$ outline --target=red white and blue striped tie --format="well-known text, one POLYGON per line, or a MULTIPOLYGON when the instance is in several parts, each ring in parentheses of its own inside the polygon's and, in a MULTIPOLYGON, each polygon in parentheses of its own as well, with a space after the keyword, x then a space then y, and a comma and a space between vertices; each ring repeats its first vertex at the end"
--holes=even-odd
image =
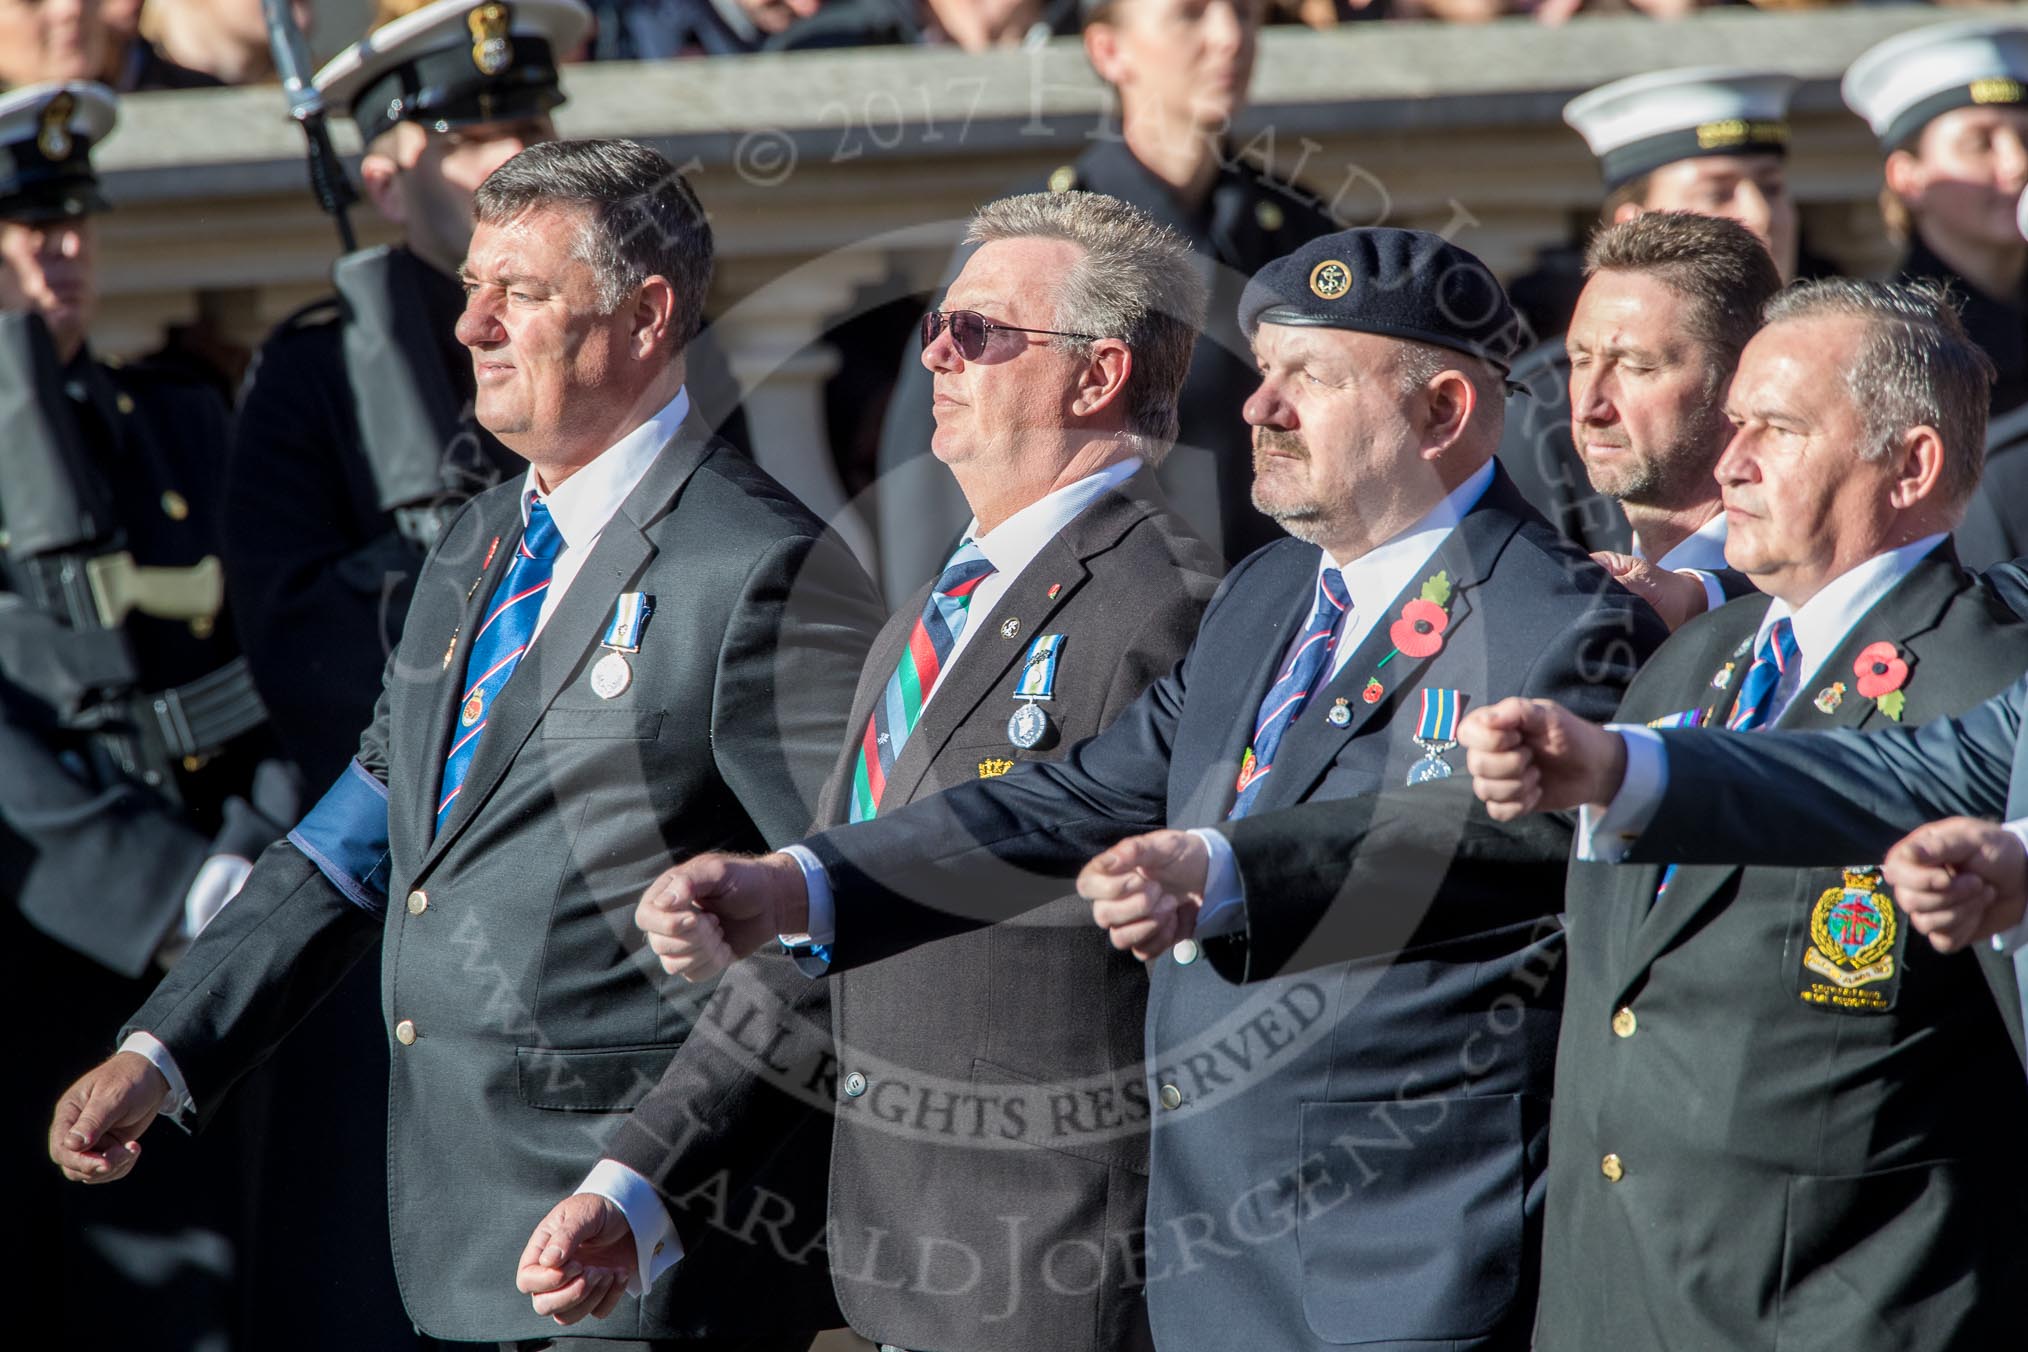
POLYGON ((469 651, 453 740, 445 762, 434 823, 440 830, 462 789, 494 703, 533 640, 538 618, 551 582, 555 559, 564 543, 547 507, 529 492, 526 528, 510 565, 495 592, 469 651))

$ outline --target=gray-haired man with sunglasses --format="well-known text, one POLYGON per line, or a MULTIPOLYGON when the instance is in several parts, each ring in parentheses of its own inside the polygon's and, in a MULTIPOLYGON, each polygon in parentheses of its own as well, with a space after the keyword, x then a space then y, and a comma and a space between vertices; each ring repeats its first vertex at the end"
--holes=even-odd
MULTIPOLYGON (((699 1233, 714 1226, 822 1262, 826 1214, 833 1286, 847 1321, 875 1342, 905 1348, 1112 1350, 1149 1344, 1132 1238, 1145 1206, 1147 1155, 1142 1031, 1148 981, 1141 963, 1092 939, 1086 906, 1069 894, 1022 926, 962 935, 827 982, 808 979, 828 961, 823 950, 784 936, 794 958, 762 954, 729 973, 710 1021, 725 1035, 692 1037, 579 1193, 559 1204, 532 1234, 520 1276, 538 1311, 572 1323, 589 1311, 545 1293, 570 1291, 569 1265, 620 1267, 634 1283, 653 1283, 699 1233), (832 1160, 829 1199, 765 1197, 749 1214, 726 1206, 725 1159, 755 1132, 832 1160)), ((1183 238, 1117 198, 1080 193, 1007 198, 980 211, 969 232, 979 247, 923 327, 922 362, 933 377, 936 455, 959 483, 974 518, 939 576, 908 599, 874 642, 818 825, 859 822, 959 783, 998 775, 1027 760, 1054 760, 1105 726, 1184 654, 1220 570, 1216 557, 1159 501, 1150 472, 1176 436, 1178 396, 1206 301, 1183 238)), ((646 905, 636 916, 651 933, 667 918, 646 905)))

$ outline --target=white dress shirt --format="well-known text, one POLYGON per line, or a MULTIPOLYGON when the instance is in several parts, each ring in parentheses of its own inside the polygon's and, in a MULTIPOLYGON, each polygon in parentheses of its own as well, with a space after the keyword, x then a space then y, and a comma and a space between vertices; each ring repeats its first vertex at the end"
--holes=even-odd
MULTIPOLYGON (((551 581, 530 640, 532 646, 582 568, 607 523, 638 484, 688 414, 690 405, 686 389, 681 388, 668 404, 548 494, 542 494, 533 466, 526 476, 520 505, 525 525, 529 491, 548 507, 564 545, 552 564, 551 581)), ((119 1050, 136 1052, 152 1062, 171 1086, 160 1112, 178 1118, 195 1111, 188 1087, 168 1048, 150 1033, 138 1030, 123 1041, 119 1050)), ((625 1210, 628 1202, 612 1197, 625 1210)), ((587 1184, 583 1191, 603 1191, 587 1184)), ((661 1210, 649 1188, 649 1199, 661 1210)))
MULTIPOLYGON (((1778 598, 1772 601, 1754 637, 1752 651, 1758 652, 1777 620, 1790 619, 1798 649, 1798 660, 1775 689, 1768 725, 1778 719, 1797 695, 1812 686, 1822 665, 1867 613, 1946 537, 1936 533, 1869 559, 1831 581, 1798 609, 1778 598)), ((1609 724, 1626 742, 1627 764, 1621 787, 1602 815, 1589 806, 1581 809, 1576 858, 1594 862, 1620 862, 1654 816, 1667 787, 1667 766, 1661 738, 1649 728, 1609 724)))
MULTIPOLYGON (((1658 559, 1651 560, 1657 567, 1696 577, 1704 588, 1708 609, 1715 609, 1725 604, 1727 599, 1715 576, 1716 572, 1729 567, 1724 553, 1727 536, 1727 522, 1722 510, 1658 559)), ((1633 553, 1638 559, 1650 560, 1637 532, 1632 541, 1633 553)))

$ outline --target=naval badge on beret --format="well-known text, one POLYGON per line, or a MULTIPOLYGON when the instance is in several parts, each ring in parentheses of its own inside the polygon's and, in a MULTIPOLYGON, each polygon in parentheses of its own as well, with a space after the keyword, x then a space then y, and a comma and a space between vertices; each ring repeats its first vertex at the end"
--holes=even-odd
POLYGON ((91 151, 117 123, 117 99, 111 90, 94 82, 72 81, 32 85, 0 95, 0 219, 42 221, 75 217, 107 209, 90 160, 91 151))
POLYGON ((349 112, 369 142, 401 121, 415 121, 437 130, 483 122, 514 120, 544 114, 562 103, 556 65, 573 51, 590 26, 591 14, 582 0, 440 0, 382 26, 340 54, 318 72, 313 82, 330 106, 349 112))
POLYGON ((1503 289, 1488 267, 1473 254, 1431 232, 1380 227, 1346 230, 1320 238, 1262 268, 1245 288, 1238 312, 1242 329, 1250 339, 1261 324, 1341 328, 1433 344, 1483 358, 1504 374, 1520 348, 1520 325, 1503 289))
POLYGON ((1609 190, 1678 160, 1714 155, 1786 154, 1789 139, 1788 104, 1799 80, 1786 74, 1701 66, 1653 72, 1601 85, 1568 102, 1562 118, 1587 141, 1609 190))

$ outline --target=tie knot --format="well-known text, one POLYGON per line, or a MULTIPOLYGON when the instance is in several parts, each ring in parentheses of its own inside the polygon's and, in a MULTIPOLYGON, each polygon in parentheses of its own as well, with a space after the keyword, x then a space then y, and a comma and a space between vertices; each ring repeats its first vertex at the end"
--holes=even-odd
POLYGON ((1341 571, 1335 568, 1325 568, 1320 572, 1317 608, 1319 615, 1330 613, 1341 613, 1350 608, 1350 596, 1341 571))
POLYGON ((1791 620, 1786 616, 1777 620, 1772 626, 1757 657, 1762 660, 1774 662, 1777 671, 1786 674, 1799 650, 1791 620))
POLYGON ((995 569, 974 541, 967 540, 953 556, 939 577, 934 587, 935 593, 952 597, 966 597, 995 569))
POLYGON ((531 493, 529 497, 528 518, 521 546, 522 552, 534 558, 546 560, 555 558, 563 546, 563 539, 548 508, 531 493))

